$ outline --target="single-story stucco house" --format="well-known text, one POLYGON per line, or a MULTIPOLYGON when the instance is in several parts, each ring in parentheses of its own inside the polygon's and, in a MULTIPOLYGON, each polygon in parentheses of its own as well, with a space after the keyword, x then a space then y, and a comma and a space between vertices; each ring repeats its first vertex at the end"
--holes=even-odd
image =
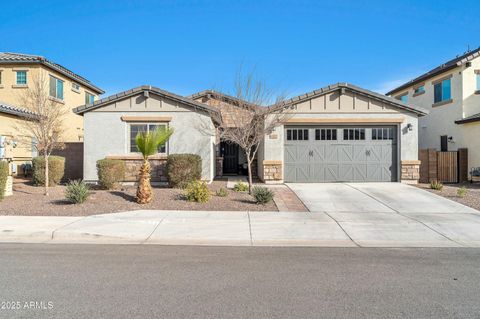
MULTIPOLYGON (((345 83, 339 83, 286 100, 284 104, 290 115, 266 137, 260 146, 255 167, 258 178, 267 183, 296 182, 366 182, 389 181, 416 182, 419 177, 418 142, 418 117, 426 115, 427 111, 392 98, 345 83)), ((134 182, 141 159, 134 144, 134 138, 139 131, 153 129, 161 125, 171 127, 176 131, 167 143, 159 149, 159 154, 152 157, 152 181, 166 181, 165 170, 166 155, 177 153, 192 153, 200 155, 203 161, 202 174, 204 180, 211 181, 217 176, 241 173, 245 157, 236 145, 225 143, 217 138, 215 124, 212 119, 211 112, 221 112, 223 107, 234 108, 236 98, 213 91, 205 91, 184 97, 150 86, 141 86, 74 109, 75 113, 84 115, 84 179, 89 182, 97 182, 96 161, 103 158, 123 159, 128 163, 126 181, 134 182)))

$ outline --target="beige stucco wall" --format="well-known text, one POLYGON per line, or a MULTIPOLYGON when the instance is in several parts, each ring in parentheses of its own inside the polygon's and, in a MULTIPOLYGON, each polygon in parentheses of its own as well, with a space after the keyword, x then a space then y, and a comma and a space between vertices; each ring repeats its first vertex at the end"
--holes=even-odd
POLYGON ((470 67, 461 66, 432 78, 425 82, 425 93, 417 96, 413 96, 413 86, 394 95, 395 96, 401 95, 405 92, 408 92, 408 102, 412 104, 430 110, 429 114, 419 119, 419 149, 434 148, 440 150, 440 136, 446 135, 453 137, 452 141, 448 143, 449 150, 456 150, 459 148, 468 148, 469 156, 469 167, 476 167, 480 166, 480 122, 465 124, 455 124, 455 121, 476 114, 480 113, 480 94, 475 94, 476 86, 476 79, 474 71, 480 69, 480 58, 473 59, 470 67), (434 92, 432 83, 448 75, 452 75, 452 103, 432 107, 434 96, 434 92))
POLYGON ((30 136, 27 136, 22 128, 22 119, 16 116, 3 113, 0 113, 0 136, 6 136, 8 142, 16 142, 18 146, 10 148, 11 152, 9 155, 13 156, 13 162, 17 167, 17 172, 21 171, 19 165, 31 160, 32 154, 32 140, 30 136))
POLYGON ((10 104, 14 106, 23 107, 21 104, 21 97, 28 88, 28 84, 33 82, 34 77, 42 72, 46 80, 49 81, 49 74, 63 81, 64 81, 64 100, 57 105, 66 109, 66 113, 64 120, 64 125, 65 133, 63 139, 66 142, 78 142, 83 140, 83 121, 82 117, 73 113, 72 108, 85 104, 85 91, 94 95, 96 101, 98 98, 98 94, 78 82, 73 81, 59 73, 41 65, 36 64, 28 65, 24 64, 10 65, 2 65, 0 67, 1 76, 0 91, 0 101, 10 104), (16 85, 16 70, 27 70, 27 86, 20 87, 16 85), (72 81, 80 85, 80 90, 77 92, 72 90, 72 81))
POLYGON ((202 159, 202 178, 209 181, 213 180, 215 172, 215 145, 214 126, 208 114, 201 111, 195 111, 192 107, 186 106, 152 94, 147 99, 141 94, 117 102, 84 114, 85 135, 84 146, 84 179, 88 181, 97 181, 96 161, 110 156, 132 155, 129 150, 129 123, 121 120, 121 116, 146 117, 171 117, 168 125, 175 130, 168 143, 168 154, 181 153, 191 153, 200 155, 202 159))
MULTIPOLYGON (((323 95, 298 104, 295 108, 288 113, 285 120, 305 119, 305 125, 332 125, 336 126, 347 125, 363 125, 360 123, 352 123, 347 120, 352 119, 378 119, 378 123, 366 123, 366 125, 382 125, 381 119, 387 119, 384 125, 398 125, 388 122, 389 119, 403 119, 403 122, 399 123, 399 132, 400 136, 399 141, 399 164, 403 160, 417 160, 418 158, 418 119, 417 114, 385 105, 377 100, 369 99, 363 96, 357 95, 347 92, 341 96, 336 91, 335 93, 323 95), (308 119, 334 119, 339 121, 336 123, 326 124, 309 122, 308 119), (407 128, 407 124, 412 124, 414 129, 410 132, 407 128)), ((303 124, 286 123, 275 128, 274 132, 266 137, 261 148, 262 154, 262 159, 266 161, 284 161, 284 150, 285 126, 292 125, 298 126, 303 124)), ((259 161, 259 173, 263 168, 261 161, 259 161)))

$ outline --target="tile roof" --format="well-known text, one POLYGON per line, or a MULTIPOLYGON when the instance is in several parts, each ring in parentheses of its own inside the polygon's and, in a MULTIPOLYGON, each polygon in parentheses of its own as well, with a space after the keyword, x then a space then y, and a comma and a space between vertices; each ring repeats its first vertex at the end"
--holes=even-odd
POLYGON ((16 53, 4 52, 0 52, 0 64, 26 64, 37 63, 42 64, 50 68, 91 89, 97 93, 100 94, 106 93, 103 90, 93 84, 88 80, 66 68, 59 64, 53 62, 41 56, 16 53))
POLYGON ((444 63, 429 71, 403 84, 387 93, 385 95, 391 95, 402 90, 406 89, 406 88, 421 82, 427 79, 447 71, 457 67, 471 60, 480 56, 480 46, 479 48, 469 51, 464 54, 444 63))
POLYGON ((456 120, 455 123, 458 124, 463 124, 467 123, 476 122, 480 121, 480 113, 467 117, 460 120, 456 120))
POLYGON ((401 101, 391 97, 368 90, 359 87, 348 83, 342 82, 344 83, 338 83, 321 88, 286 100, 282 105, 282 107, 296 104, 308 99, 326 94, 330 92, 343 89, 351 91, 357 94, 360 94, 365 96, 390 105, 395 107, 416 113, 420 115, 425 115, 429 113, 429 111, 423 108, 405 103, 401 101))
POLYGON ((173 93, 148 85, 144 85, 128 90, 124 91, 96 101, 91 105, 83 105, 73 109, 76 114, 82 114, 101 107, 116 101, 129 97, 134 96, 141 92, 146 92, 158 95, 164 97, 166 97, 177 102, 181 102, 192 107, 201 109, 205 111, 212 112, 218 112, 216 109, 207 105, 182 96, 177 95, 173 93))
POLYGON ((33 118, 37 117, 37 115, 33 112, 27 109, 14 106, 5 103, 0 101, 0 113, 4 113, 22 117, 33 118))
POLYGON ((245 106, 250 108, 254 108, 261 107, 252 103, 250 103, 246 101, 218 91, 212 90, 203 90, 205 91, 198 92, 193 94, 189 96, 186 97, 192 99, 197 99, 203 97, 208 97, 220 99, 223 99, 224 101, 233 105, 240 105, 245 106))

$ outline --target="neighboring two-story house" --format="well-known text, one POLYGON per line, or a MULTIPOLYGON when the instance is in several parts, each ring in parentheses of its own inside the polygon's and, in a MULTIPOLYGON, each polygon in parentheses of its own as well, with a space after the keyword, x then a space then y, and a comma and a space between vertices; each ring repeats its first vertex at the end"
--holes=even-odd
POLYGON ((86 79, 76 74, 70 70, 41 56, 12 53, 0 53, 0 135, 5 140, 9 141, 8 147, 3 148, 9 151, 11 157, 13 153, 14 162, 19 165, 30 160, 35 153, 33 141, 27 142, 28 137, 20 136, 26 132, 20 132, 18 122, 24 120, 26 116, 31 116, 30 112, 21 104, 23 90, 27 90, 37 76, 43 71, 43 78, 49 82, 49 93, 52 99, 58 102, 59 107, 63 107, 67 110, 64 120, 65 133, 62 139, 65 142, 83 142, 83 118, 72 111, 77 105, 92 104, 104 91, 86 79))
POLYGON ((406 103, 430 110, 429 115, 419 118, 419 149, 433 148, 444 151, 449 150, 456 150, 460 148, 468 148, 468 167, 480 167, 480 47, 455 58, 408 82, 390 91, 387 95, 394 97, 406 103))

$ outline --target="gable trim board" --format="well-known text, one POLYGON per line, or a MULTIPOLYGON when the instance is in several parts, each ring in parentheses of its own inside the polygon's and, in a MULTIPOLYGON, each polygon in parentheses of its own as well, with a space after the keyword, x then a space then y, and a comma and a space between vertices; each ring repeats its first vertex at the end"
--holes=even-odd
POLYGON ((121 116, 121 120, 125 122, 169 122, 173 119, 172 118, 171 116, 121 116))

